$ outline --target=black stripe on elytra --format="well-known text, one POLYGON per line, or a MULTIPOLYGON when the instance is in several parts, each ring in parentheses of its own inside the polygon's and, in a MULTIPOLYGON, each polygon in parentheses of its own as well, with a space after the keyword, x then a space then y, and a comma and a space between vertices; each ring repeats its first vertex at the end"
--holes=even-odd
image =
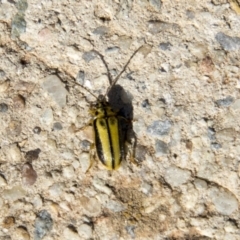
POLYGON ((96 118, 93 122, 93 126, 95 135, 95 147, 100 161, 102 161, 104 165, 103 159, 104 161, 104 156, 101 156, 101 154, 103 151, 101 141, 99 141, 99 132, 98 132, 96 124, 97 120, 96 118))
POLYGON ((112 169, 116 168, 115 167, 114 155, 113 148, 113 140, 111 135, 110 128, 108 123, 108 119, 109 117, 107 113, 107 108, 105 107, 102 109, 104 110, 104 114, 106 122, 108 134, 110 144, 110 148, 112 160, 112 169))
MULTIPOLYGON (((116 168, 115 167, 114 155, 113 148, 113 144, 112 143, 113 141, 109 126, 108 119, 110 117, 106 117, 105 119, 106 121, 108 134, 110 145, 111 154, 112 158, 112 169, 116 168)), ((105 113, 106 115, 106 110, 105 113)))
POLYGON ((109 141, 111 154, 112 160, 112 169, 114 169, 115 165, 113 151, 112 140, 110 132, 110 130, 107 119, 109 118, 107 116, 106 118, 100 119, 99 118, 94 120, 93 122, 93 126, 95 134, 95 142, 96 148, 100 162, 101 160, 103 164, 106 165, 106 163, 103 152, 102 142, 100 137, 99 134, 96 123, 98 119, 99 122, 100 120, 100 126, 101 124, 101 120, 105 120, 106 124, 107 130, 109 141))

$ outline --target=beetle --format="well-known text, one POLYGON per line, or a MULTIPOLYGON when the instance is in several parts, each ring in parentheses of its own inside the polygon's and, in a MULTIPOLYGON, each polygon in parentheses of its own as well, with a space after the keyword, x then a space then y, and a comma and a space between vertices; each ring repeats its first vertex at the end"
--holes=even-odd
MULTIPOLYGON (((114 110, 113 109, 110 104, 107 100, 107 97, 110 91, 116 84, 123 72, 125 71, 131 60, 140 49, 142 46, 134 52, 125 65, 122 70, 115 79, 112 79, 107 63, 106 63, 102 54, 95 50, 92 51, 99 55, 105 66, 107 70, 110 85, 104 95, 100 95, 97 97, 88 89, 84 86, 79 83, 78 84, 86 90, 93 96, 96 98, 96 101, 90 104, 89 112, 91 116, 91 121, 87 124, 92 126, 93 133, 94 137, 94 143, 91 147, 92 151, 95 145, 95 151, 97 154, 98 158, 102 163, 108 170, 115 170, 119 168, 123 159, 126 157, 126 145, 130 145, 127 141, 127 127, 125 127, 129 124, 129 120, 119 115, 119 112, 114 110)), ((130 160, 135 163, 134 157, 132 150, 130 160)), ((90 153, 91 162, 89 167, 87 171, 91 168, 92 164, 92 156, 90 153)))

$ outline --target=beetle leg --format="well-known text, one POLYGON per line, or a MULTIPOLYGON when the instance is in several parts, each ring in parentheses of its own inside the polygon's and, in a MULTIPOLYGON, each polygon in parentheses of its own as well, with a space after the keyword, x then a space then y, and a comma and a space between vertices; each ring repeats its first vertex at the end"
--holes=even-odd
POLYGON ((93 163, 94 163, 96 159, 95 145, 93 142, 90 147, 90 152, 89 153, 90 157, 89 155, 90 162, 89 166, 86 172, 84 173, 86 173, 90 170, 93 165, 93 163))
POLYGON ((126 141, 125 143, 127 150, 129 154, 129 158, 132 163, 136 165, 139 165, 138 161, 136 161, 135 157, 135 153, 137 141, 137 139, 135 135, 134 133, 134 135, 131 140, 132 141, 126 141))
POLYGON ((76 133, 83 130, 88 127, 91 126, 92 126, 92 124, 93 120, 89 120, 89 122, 84 126, 77 129, 74 129, 75 134, 76 133))

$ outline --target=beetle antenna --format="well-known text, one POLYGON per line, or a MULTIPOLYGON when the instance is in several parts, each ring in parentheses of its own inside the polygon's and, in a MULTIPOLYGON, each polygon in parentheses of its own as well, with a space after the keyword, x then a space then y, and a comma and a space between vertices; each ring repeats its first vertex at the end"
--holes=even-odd
POLYGON ((111 76, 109 68, 105 60, 103 55, 96 50, 91 50, 94 52, 98 55, 99 55, 99 56, 104 64, 107 70, 107 73, 109 81, 110 87, 112 85, 113 81, 112 74, 111 76))
POLYGON ((106 97, 113 86, 115 85, 122 74, 126 69, 132 59, 135 55, 143 46, 143 45, 141 46, 136 50, 135 51, 129 59, 125 65, 122 70, 118 75, 113 81, 109 87, 105 95, 103 96, 106 97))
POLYGON ((94 94, 87 88, 81 84, 76 81, 74 82, 80 86, 89 93, 90 93, 90 96, 91 94, 94 98, 98 99, 98 97, 94 94))

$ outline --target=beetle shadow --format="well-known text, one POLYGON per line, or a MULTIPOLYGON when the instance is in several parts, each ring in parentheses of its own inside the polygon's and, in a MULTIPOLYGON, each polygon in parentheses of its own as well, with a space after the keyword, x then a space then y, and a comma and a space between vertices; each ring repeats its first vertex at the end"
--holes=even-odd
POLYGON ((133 98, 131 94, 130 94, 121 86, 117 84, 111 88, 111 89, 108 94, 108 100, 110 105, 114 110, 118 112, 118 114, 117 114, 120 118, 120 125, 121 131, 123 134, 124 141, 129 144, 132 145, 132 156, 135 156, 135 154, 137 143, 137 138, 133 128, 132 119, 133 121, 133 107, 132 102, 133 98))
POLYGON ((114 85, 110 90, 108 94, 108 100, 111 106, 114 110, 118 111, 118 115, 130 121, 134 120, 133 119, 133 108, 132 101, 133 99, 129 93, 127 93, 121 85, 117 84, 118 85, 114 85))

